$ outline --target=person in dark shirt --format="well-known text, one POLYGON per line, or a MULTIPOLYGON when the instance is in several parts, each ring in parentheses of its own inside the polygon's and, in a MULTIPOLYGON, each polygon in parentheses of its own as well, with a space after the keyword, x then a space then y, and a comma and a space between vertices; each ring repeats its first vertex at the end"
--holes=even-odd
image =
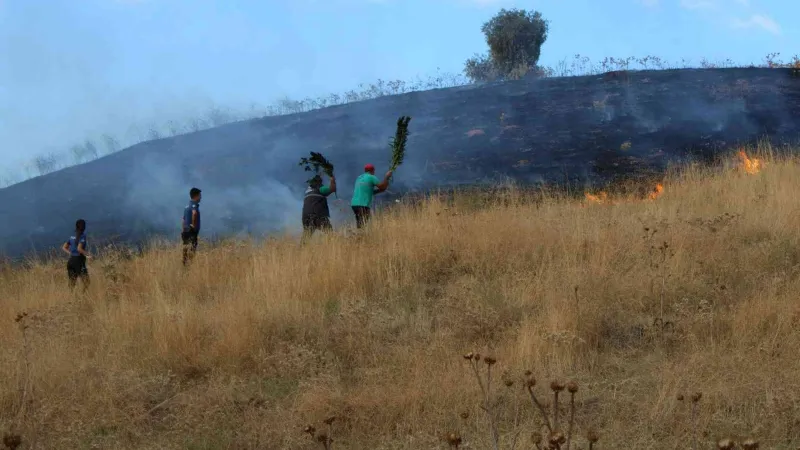
POLYGON ((86 222, 82 219, 76 220, 75 233, 62 245, 62 250, 69 255, 69 259, 67 263, 67 271, 70 289, 74 288, 79 277, 83 281, 84 292, 89 288, 89 276, 86 264, 87 259, 92 259, 88 251, 88 246, 86 234, 86 222))
POLYGON ((182 231, 181 235, 183 247, 183 265, 186 266, 193 258, 196 252, 198 244, 198 236, 201 224, 199 204, 201 199, 201 190, 195 187, 190 189, 190 201, 184 210, 182 222, 182 231))
POLYGON ((323 185, 323 181, 320 175, 315 175, 309 182, 308 187, 305 192, 302 214, 302 223, 304 230, 303 241, 307 240, 316 230, 327 231, 331 229, 330 216, 327 197, 336 191, 336 182, 335 177, 331 177, 329 186, 323 185))

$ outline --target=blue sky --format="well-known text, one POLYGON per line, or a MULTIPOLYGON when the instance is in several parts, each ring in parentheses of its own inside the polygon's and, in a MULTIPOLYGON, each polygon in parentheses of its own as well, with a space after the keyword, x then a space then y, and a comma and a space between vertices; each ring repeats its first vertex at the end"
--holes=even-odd
POLYGON ((467 57, 486 50, 480 26, 503 6, 539 10, 552 25, 540 62, 548 66, 579 53, 596 61, 606 57, 657 55, 670 61, 730 58, 738 62, 759 62, 768 53, 779 52, 784 59, 796 54, 800 33, 792 18, 800 16, 800 1, 781 0, 289 0, 0 0, 0 170, 14 170, 37 154, 66 151, 73 143, 107 132, 123 137, 132 125, 190 117, 212 104, 238 108, 270 103, 283 96, 298 98, 343 91, 377 79, 411 79, 437 71, 460 72, 467 57))

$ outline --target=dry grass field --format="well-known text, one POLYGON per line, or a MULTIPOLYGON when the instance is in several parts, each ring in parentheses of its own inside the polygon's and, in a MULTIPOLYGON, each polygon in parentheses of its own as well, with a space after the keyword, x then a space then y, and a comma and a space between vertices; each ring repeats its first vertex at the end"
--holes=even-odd
MULTIPOLYGON (((324 446, 302 430, 308 425, 332 435, 332 449, 448 449, 447 437, 460 437, 462 449, 493 449, 494 426, 502 449, 533 449, 532 434, 548 434, 527 390, 527 369, 537 381, 532 391, 544 409, 553 410, 551 383, 577 382, 572 448, 589 449, 586 436, 592 429, 599 437, 594 449, 714 449, 721 438, 759 440, 762 449, 797 449, 800 437, 800 161, 763 155, 764 166, 746 169, 735 160, 716 169, 687 168, 670 174, 652 198, 619 200, 596 193, 597 199, 572 200, 555 195, 538 202, 514 189, 495 192, 490 199, 456 195, 453 199, 432 198, 420 205, 397 208, 376 218, 373 228, 361 236, 323 235, 302 247, 295 238, 277 238, 258 244, 228 242, 212 248, 202 246, 193 266, 184 273, 178 248, 155 248, 139 258, 108 251, 88 263, 93 283, 84 297, 66 290, 65 260, 0 271, 0 362, 0 431, 21 435, 21 449, 312 449, 324 446), (478 372, 486 386, 486 355, 493 361, 488 403, 464 354, 479 353, 478 372), (331 431, 322 421, 334 415, 331 431)), ((559 431, 568 432, 570 394, 561 391, 559 431)))

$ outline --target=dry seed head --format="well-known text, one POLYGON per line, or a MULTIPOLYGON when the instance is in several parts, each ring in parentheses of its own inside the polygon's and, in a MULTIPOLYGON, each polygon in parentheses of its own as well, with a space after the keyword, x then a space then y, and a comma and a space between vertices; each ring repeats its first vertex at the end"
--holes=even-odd
POLYGON ((528 370, 527 369, 524 373, 524 374, 526 377, 530 377, 532 375, 532 371, 528 370))
POLYGON ((317 435, 317 441, 323 443, 328 441, 328 437, 326 433, 321 433, 317 435))
POLYGON ((717 447, 721 450, 730 450, 734 448, 735 447, 735 443, 730 439, 725 438, 727 439, 723 439, 718 442, 717 447))
POLYGON ((557 431, 554 431, 549 435, 548 440, 549 444, 552 445, 558 445, 562 444, 567 441, 566 440, 566 439, 562 433, 557 431))
POLYGON ((534 444, 538 444, 542 442, 542 437, 541 433, 537 432, 534 432, 531 436, 532 441, 534 444))
POLYGON ((465 420, 469 418, 469 412, 465 411, 460 414, 460 417, 465 420))
POLYGON ((695 403, 699 402, 702 397, 702 393, 701 392, 697 392, 697 393, 692 394, 691 399, 693 403, 695 403))
POLYGON ((313 436, 316 430, 314 426, 309 425, 305 427, 303 431, 313 436))
POLYGON ((684 395, 682 394, 678 394, 677 397, 676 397, 678 401, 683 401, 684 399, 684 395))
POLYGON ((526 378, 525 382, 525 386, 530 389, 532 389, 536 384, 536 379, 532 375, 528 375, 526 378))
POLYGON ((474 354, 473 352, 469 352, 462 357, 467 360, 472 360, 474 356, 474 354))
POLYGON ((479 353, 475 353, 473 357, 474 360, 476 361, 480 361, 481 359, 481 355, 479 353))
POLYGON ((484 357, 484 362, 488 365, 490 366, 495 364, 497 362, 495 358, 487 356, 488 357, 484 357))
POLYGON ((514 382, 515 381, 509 380, 505 380, 504 383, 506 387, 510 387, 513 386, 514 382))
POLYGON ((570 393, 574 394, 579 391, 577 390, 579 389, 578 384, 574 381, 570 381, 567 385, 567 389, 570 393))
POLYGON ((335 415, 330 417, 324 420, 324 423, 327 425, 331 425, 336 419, 335 415))
POLYGON ((564 385, 556 380, 555 380, 553 381, 552 381, 550 386, 552 391, 556 392, 560 392, 564 390, 564 385))
POLYGON ((3 443, 8 449, 15 450, 22 442, 21 436, 16 434, 5 434, 3 438, 3 443))
POLYGON ((594 443, 595 443, 599 440, 599 436, 595 429, 590 429, 587 434, 587 438, 589 442, 594 443))
POLYGON ((746 440, 742 443, 742 447, 746 450, 757 450, 759 447, 759 443, 753 439, 751 438, 746 440))
POLYGON ((457 434, 453 432, 452 432, 448 434, 447 439, 448 444, 454 447, 458 447, 461 443, 462 442, 462 438, 457 434))

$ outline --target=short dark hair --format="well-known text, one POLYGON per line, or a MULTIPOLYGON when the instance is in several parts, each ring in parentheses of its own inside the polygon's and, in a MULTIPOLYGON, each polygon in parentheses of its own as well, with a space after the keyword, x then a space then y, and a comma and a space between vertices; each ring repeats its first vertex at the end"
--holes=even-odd
POLYGON ((190 198, 194 198, 195 197, 201 193, 201 190, 195 187, 192 187, 189 192, 190 198))

